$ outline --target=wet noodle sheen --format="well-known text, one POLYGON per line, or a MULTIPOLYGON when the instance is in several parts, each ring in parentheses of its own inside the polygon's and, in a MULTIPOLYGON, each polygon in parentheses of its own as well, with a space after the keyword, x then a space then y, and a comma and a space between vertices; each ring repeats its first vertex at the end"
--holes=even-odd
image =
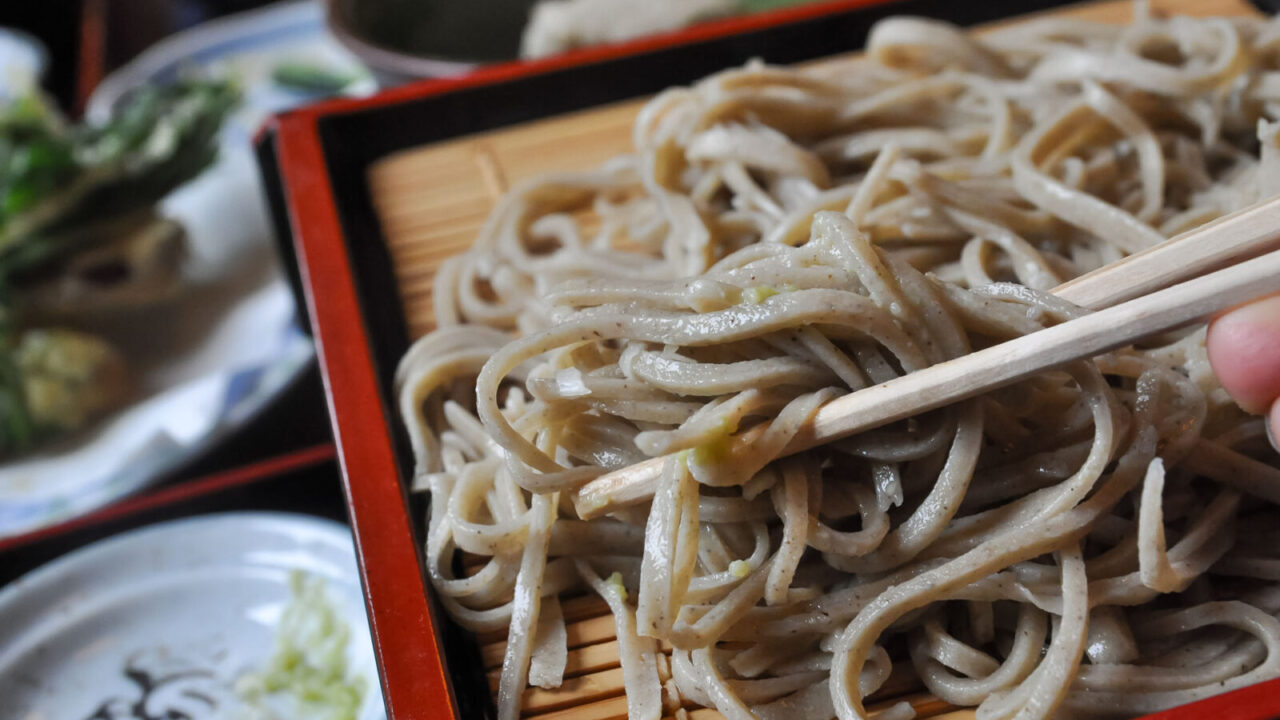
MULTIPOLYGON (((928 692, 988 719, 1140 715, 1280 675, 1280 514, 1273 505, 1225 486, 1280 489, 1280 475, 1260 422, 1236 409, 1209 371, 1200 328, 1061 368, 995 393, 782 459, 779 451, 826 400, 1057 323, 1084 312, 1047 292, 1058 284, 1280 190, 1275 118, 1280 116, 1280 24, 1256 19, 1154 18, 1139 9, 1128 27, 1042 19, 976 39, 937 21, 894 17, 876 25, 863 58, 802 71, 751 64, 654 97, 635 121, 634 151, 590 173, 544 176, 511 188, 469 251, 445 262, 434 285, 438 329, 410 348, 396 378, 416 461, 414 488, 431 493, 426 566, 440 600, 463 627, 509 633, 497 700, 501 718, 516 718, 526 685, 559 686, 566 668, 566 635, 560 593, 597 592, 613 612, 630 717, 652 719, 701 704, 732 718, 867 718, 865 698, 886 682, 893 660, 909 663, 928 692), (669 454, 656 494, 592 522, 576 517, 571 492, 604 472, 669 454), (771 420, 749 452, 728 452, 732 437, 771 420), (473 574, 454 573, 459 550, 477 563, 473 574)), ((905 702, 881 717, 909 717, 905 702)))

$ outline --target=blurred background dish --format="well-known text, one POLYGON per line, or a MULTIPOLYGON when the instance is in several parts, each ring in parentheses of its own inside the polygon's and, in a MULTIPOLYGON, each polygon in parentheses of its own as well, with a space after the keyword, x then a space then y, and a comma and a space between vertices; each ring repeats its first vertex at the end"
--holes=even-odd
MULTIPOLYGON (((223 18, 172 36, 151 48, 102 82, 85 109, 89 122, 102 123, 128 94, 144 86, 169 85, 198 67, 203 75, 231 77, 242 99, 217 136, 218 158, 210 168, 163 199, 158 213, 184 228, 186 257, 181 264, 180 288, 164 301, 99 318, 97 313, 73 312, 76 323, 106 338, 121 354, 132 375, 130 405, 81 431, 0 464, 0 538, 84 513, 151 484, 195 458, 259 414, 312 364, 312 344, 298 326, 297 312, 273 243, 261 181, 252 153, 251 139, 258 126, 272 113, 331 94, 364 95, 376 90, 372 79, 356 59, 327 34, 318 2, 290 2, 223 18)), ((86 294, 62 282, 35 288, 31 295, 56 308, 86 294)), ((134 245, 154 269, 166 264, 165 242, 145 242, 134 245)), ((102 305, 102 297, 87 298, 89 306, 102 305)), ((152 233, 149 240, 165 241, 164 233, 152 233)), ((171 282, 157 271, 158 284, 171 282)))
POLYGON ((145 717, 250 718, 252 710, 267 707, 279 716, 371 720, 384 717, 350 531, 334 521, 309 516, 271 512, 234 512, 201 516, 145 527, 84 547, 38 569, 0 590, 0 694, 13 717, 86 718, 145 717), (280 672, 280 650, 299 653, 301 664, 330 680, 328 692, 346 687, 359 701, 344 700, 300 715, 288 690, 301 682, 280 672), (285 691, 261 698, 262 678, 278 681, 285 691), (132 706, 146 709, 144 714, 133 715, 132 706))
POLYGON ((473 0, 464 3, 447 0, 326 0, 328 22, 334 35, 366 63, 384 84, 395 84, 417 78, 459 75, 487 63, 548 56, 583 47, 618 42, 670 31, 715 18, 803 4, 814 0, 654 0, 645 3, 632 0, 473 0))
MULTIPOLYGON (((62 437, 0 461, 0 537, 13 536, 71 518, 171 477, 246 426, 313 366, 310 340, 301 329, 274 247, 260 179, 249 145, 254 134, 270 114, 331 95, 362 96, 376 91, 379 83, 340 39, 376 57, 382 50, 343 30, 349 26, 386 41, 397 62, 416 48, 434 47, 450 59, 440 66, 416 66, 411 75, 461 72, 477 64, 517 57, 523 36, 527 53, 542 54, 596 41, 616 41, 631 34, 661 30, 663 26, 645 22, 605 23, 605 34, 588 37, 554 23, 541 48, 530 49, 531 15, 554 18, 570 10, 608 11, 618 0, 578 0, 535 3, 531 0, 487 0, 478 3, 366 2, 300 0, 273 4, 209 21, 155 43, 100 83, 83 105, 89 123, 102 123, 137 87, 169 85, 198 68, 201 73, 234 78, 242 99, 219 133, 217 163, 164 198, 153 214, 120 219, 127 236, 72 258, 57 279, 40 278, 22 293, 42 318, 54 318, 81 334, 32 335, 43 350, 72 347, 78 356, 98 361, 78 364, 86 377, 109 380, 107 392, 88 397, 86 418, 72 412, 62 437), (139 282, 106 291, 94 283, 104 269, 126 267, 139 282)), ((4 80, 6 89, 30 88, 49 56, 20 31, 0 39, 9 74, 22 80, 4 80)), ((678 25, 712 16, 796 4, 800 0, 705 0, 671 16, 678 25)), ((120 4, 88 0, 81 4, 86 27, 104 17, 120 26, 120 4)), ((187 13, 189 3, 148 2, 138 7, 141 26, 156 24, 147 18, 187 13)), ((27 354, 43 360, 61 354, 41 351, 27 354)), ((244 7, 256 3, 231 0, 227 7, 244 7)), ((52 70, 66 63, 64 46, 52 70)), ((77 51, 91 60, 92 45, 77 51)), ((128 37, 149 31, 131 27, 128 37)), ((405 77, 381 76, 389 84, 405 77)))

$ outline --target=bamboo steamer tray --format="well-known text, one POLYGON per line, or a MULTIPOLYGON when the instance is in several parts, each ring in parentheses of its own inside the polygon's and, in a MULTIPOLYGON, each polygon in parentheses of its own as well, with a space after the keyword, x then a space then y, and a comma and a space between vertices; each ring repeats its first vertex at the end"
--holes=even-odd
MULTIPOLYGON (((421 603, 427 588, 421 577, 422 507, 407 497, 408 453, 390 389, 390 375, 409 341, 433 330, 432 285, 440 262, 468 248, 497 201, 515 182, 544 173, 588 170, 631 149, 631 127, 648 94, 670 83, 683 84, 753 56, 740 50, 731 61, 649 87, 641 96, 595 104, 553 115, 528 110, 525 122, 494 121, 481 132, 456 132, 469 118, 452 118, 452 130, 429 142, 404 142, 416 134, 406 126, 431 114, 404 110, 412 104, 500 86, 515 92, 510 107, 544 99, 539 90, 519 94, 545 68, 504 67, 464 81, 435 83, 394 91, 370 102, 340 102, 283 117, 260 140, 260 152, 274 196, 275 216, 293 236, 301 274, 294 279, 308 303, 329 390, 388 706, 391 717, 470 717, 493 712, 490 702, 475 695, 495 693, 506 642, 506 632, 469 635, 421 603), (396 484, 368 476, 397 474, 396 484)), ((527 688, 522 700, 522 716, 542 720, 613 720, 626 717, 626 703, 612 620, 603 601, 591 594, 562 599, 570 646, 564 684, 556 689, 527 688)), ((1280 684, 1265 684, 1163 713, 1161 718, 1280 716, 1280 684)), ((868 703, 873 711, 907 700, 921 717, 967 720, 975 715, 927 695, 905 661, 868 703)), ((1153 12, 1198 16, 1257 14, 1245 0, 1150 0, 1153 12)), ((1120 23, 1132 18, 1131 2, 1110 0, 1066 7, 1035 14, 1120 23)), ((810 32, 836 16, 883 0, 847 0, 806 14, 810 32)), ((945 2, 878 5, 874 18, 901 11, 949 18, 945 2)), ((1026 20, 993 10, 978 31, 1026 20)), ((592 66, 590 57, 550 62, 550 71, 592 66)), ((842 55, 830 52, 792 57, 814 63, 840 62, 842 55)), ((687 708, 693 720, 721 718, 715 710, 687 708)), ((774 33, 767 23, 753 32, 774 33)), ((860 19, 862 31, 875 18, 860 19)))

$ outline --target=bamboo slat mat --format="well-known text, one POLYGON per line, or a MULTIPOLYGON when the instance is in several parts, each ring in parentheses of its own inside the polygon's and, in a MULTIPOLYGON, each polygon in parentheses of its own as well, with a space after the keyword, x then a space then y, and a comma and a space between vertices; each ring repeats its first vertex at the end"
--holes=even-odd
MULTIPOLYGON (((391 255, 410 337, 418 337, 433 329, 431 288, 434 274, 442 260, 469 247, 500 195, 515 182, 544 172, 570 172, 591 169, 608 159, 631 150, 631 125, 644 99, 624 102, 402 151, 377 162, 369 171, 369 186, 391 255)), ((545 720, 617 720, 627 715, 613 622, 604 603, 594 596, 581 596, 563 601, 570 648, 565 684, 556 690, 528 689, 523 699, 524 716, 545 720)), ((885 688, 870 699, 873 710, 905 699, 911 702, 919 717, 943 720, 973 720, 972 710, 958 710, 924 693, 905 664, 896 668, 885 688)), ((1256 12, 1243 0, 1151 0, 1153 11, 1190 15, 1242 15, 1256 12)), ((1128 22, 1133 5, 1123 0, 1083 4, 1045 14, 1110 22, 1128 22)), ((485 672, 495 693, 506 639, 504 632, 479 636, 485 672)), ((716 720, 722 717, 713 710, 699 709, 688 713, 690 720, 716 720)))

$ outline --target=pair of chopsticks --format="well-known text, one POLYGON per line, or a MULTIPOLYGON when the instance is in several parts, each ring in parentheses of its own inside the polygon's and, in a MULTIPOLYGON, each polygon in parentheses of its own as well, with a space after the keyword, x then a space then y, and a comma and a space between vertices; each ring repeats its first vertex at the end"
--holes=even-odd
MULTIPOLYGON (((1053 291, 1057 296, 1096 312, 845 395, 823 405, 783 452, 791 454, 948 405, 1011 384, 1045 370, 1132 344, 1136 340, 1197 322, 1249 300, 1280 291, 1280 200, 1280 196, 1240 210, 1062 285, 1053 291)), ((604 475, 581 486, 572 499, 581 518, 591 519, 653 496, 666 457, 658 457, 604 475)), ((738 448, 746 447, 766 429, 763 423, 737 436, 734 442, 738 448)))

